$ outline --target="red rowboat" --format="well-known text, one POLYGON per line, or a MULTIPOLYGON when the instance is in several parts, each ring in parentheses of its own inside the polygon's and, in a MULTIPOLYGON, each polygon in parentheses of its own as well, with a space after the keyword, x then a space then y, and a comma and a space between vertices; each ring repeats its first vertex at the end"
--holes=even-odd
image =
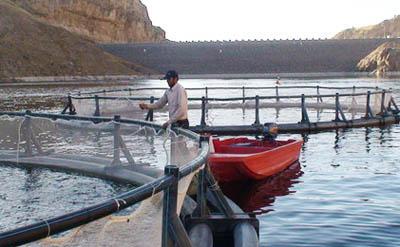
POLYGON ((215 152, 210 153, 208 160, 211 170, 216 179, 221 182, 225 182, 251 179, 256 180, 262 179, 271 176, 280 172, 296 161, 298 160, 303 140, 289 140, 284 141, 274 140, 258 140, 243 137, 239 138, 231 138, 223 140, 217 139, 212 139, 215 152))

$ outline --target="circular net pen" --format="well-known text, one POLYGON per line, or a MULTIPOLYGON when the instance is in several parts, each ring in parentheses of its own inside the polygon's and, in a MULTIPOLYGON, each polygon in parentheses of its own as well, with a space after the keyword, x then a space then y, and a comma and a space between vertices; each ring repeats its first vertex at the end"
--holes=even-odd
POLYGON ((45 220, 37 219, 33 224, 0 233, 0 246, 13 246, 28 243, 32 246, 162 246, 171 239, 176 242, 187 236, 182 233, 182 229, 174 225, 179 215, 193 213, 193 200, 186 196, 193 177, 199 171, 203 171, 208 153, 208 139, 183 129, 163 130, 159 125, 148 122, 124 119, 117 116, 112 118, 102 117, 84 117, 56 114, 26 112, 0 112, 0 165, 5 166, 13 166, 21 168, 39 167, 78 173, 87 176, 93 176, 121 182, 135 184, 136 188, 107 200, 80 210, 69 212, 66 208, 66 214, 45 220), (171 235, 171 224, 179 236, 171 235), (137 207, 131 206, 141 202, 137 207), (113 214, 120 211, 118 215, 113 214))
MULTIPOLYGON (((192 125, 190 129, 196 132, 206 132, 216 134, 252 134, 264 132, 263 124, 273 122, 278 124, 281 132, 298 132, 355 127, 374 126, 394 123, 398 121, 399 109, 392 96, 392 91, 376 87, 346 87, 308 86, 298 85, 294 86, 256 87, 221 87, 187 88, 189 104, 189 118, 192 125)), ((68 107, 73 107, 77 113, 90 116, 104 116, 120 113, 127 117, 132 117, 138 119, 144 119, 161 123, 168 119, 167 109, 143 111, 138 107, 139 102, 154 102, 161 97, 165 88, 129 88, 117 90, 86 92, 68 96, 68 103, 63 112, 68 113, 68 107)))

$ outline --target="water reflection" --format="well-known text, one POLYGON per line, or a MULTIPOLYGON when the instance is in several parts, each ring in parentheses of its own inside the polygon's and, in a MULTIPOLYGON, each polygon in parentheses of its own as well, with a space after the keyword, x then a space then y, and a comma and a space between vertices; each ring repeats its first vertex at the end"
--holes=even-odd
POLYGON ((371 128, 367 127, 365 129, 365 136, 366 148, 366 152, 369 153, 370 153, 371 149, 371 140, 370 142, 371 137, 370 136, 372 131, 371 128))
POLYGON ((40 181, 41 170, 38 169, 26 168, 26 174, 25 183, 23 187, 24 191, 27 192, 27 195, 34 193, 34 191, 39 189, 43 186, 42 185, 40 181))
POLYGON ((380 127, 379 129, 380 137, 379 135, 379 140, 381 145, 386 143, 388 139, 389 140, 390 140, 389 136, 391 135, 392 130, 392 126, 386 126, 384 127, 380 127))
POLYGON ((255 212, 258 214, 269 212, 273 209, 268 208, 274 203, 276 197, 288 195, 296 192, 295 190, 291 190, 293 184, 299 183, 298 178, 303 174, 300 163, 296 162, 282 172, 266 179, 257 181, 247 181, 231 183, 221 183, 220 186, 224 193, 225 194, 236 203, 246 212, 255 212), (239 191, 243 193, 238 193, 239 191))
POLYGON ((340 145, 339 144, 340 138, 338 129, 337 131, 336 129, 335 134, 334 147, 333 147, 335 151, 336 154, 339 154, 340 145))
POLYGON ((317 108, 317 121, 319 122, 321 119, 321 115, 323 112, 323 108, 317 108))
POLYGON ((301 136, 303 140, 303 144, 301 148, 301 152, 303 153, 306 151, 306 147, 307 148, 305 144, 308 142, 309 138, 308 134, 306 133, 302 133, 301 136))
POLYGON ((352 134, 354 134, 354 131, 351 129, 337 129, 336 131, 335 129, 335 134, 334 149, 336 154, 339 155, 341 150, 343 149, 346 144, 346 140, 349 138, 348 142, 349 141, 352 141, 352 134))
POLYGON ((279 107, 275 108, 276 110, 276 120, 278 120, 280 115, 280 108, 279 107))

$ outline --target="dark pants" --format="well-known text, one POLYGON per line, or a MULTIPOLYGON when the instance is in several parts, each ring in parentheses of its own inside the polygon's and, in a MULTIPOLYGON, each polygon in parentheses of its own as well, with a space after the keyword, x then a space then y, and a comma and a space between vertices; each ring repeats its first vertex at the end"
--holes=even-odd
POLYGON ((178 127, 186 129, 190 128, 189 127, 189 123, 188 119, 184 119, 186 120, 179 120, 172 124, 172 127, 178 127))

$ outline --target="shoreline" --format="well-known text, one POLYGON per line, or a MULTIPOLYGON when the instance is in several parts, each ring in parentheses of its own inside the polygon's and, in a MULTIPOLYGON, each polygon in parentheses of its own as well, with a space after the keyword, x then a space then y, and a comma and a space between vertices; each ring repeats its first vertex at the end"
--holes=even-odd
MULTIPOLYGON (((135 76, 129 75, 103 76, 66 76, 44 77, 19 77, 11 79, 17 81, 13 82, 0 82, 0 87, 19 86, 74 86, 79 85, 81 86, 86 85, 91 86, 128 85, 139 80, 156 80, 163 76, 159 75, 135 76)), ((266 73, 244 74, 184 74, 180 75, 180 79, 276 79, 278 76, 281 79, 308 79, 331 78, 379 78, 370 72, 329 72, 325 73, 319 72, 314 73, 266 73)), ((387 72, 383 78, 400 77, 400 71, 394 72, 387 72)))

